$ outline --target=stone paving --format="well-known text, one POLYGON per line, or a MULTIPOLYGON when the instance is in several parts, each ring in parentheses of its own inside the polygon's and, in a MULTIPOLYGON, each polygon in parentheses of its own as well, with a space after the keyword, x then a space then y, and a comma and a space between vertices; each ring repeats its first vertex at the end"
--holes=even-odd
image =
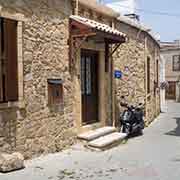
POLYGON ((101 152, 93 152, 84 148, 82 145, 76 145, 69 149, 60 153, 50 154, 44 157, 40 157, 26 162, 26 168, 22 170, 6 174, 0 174, 0 180, 72 180, 70 179, 79 180, 112 180, 110 179, 116 180, 120 179, 125 180, 180 180, 180 104, 172 102, 168 102, 168 113, 163 113, 144 131, 144 135, 128 140, 127 142, 107 151, 101 152))

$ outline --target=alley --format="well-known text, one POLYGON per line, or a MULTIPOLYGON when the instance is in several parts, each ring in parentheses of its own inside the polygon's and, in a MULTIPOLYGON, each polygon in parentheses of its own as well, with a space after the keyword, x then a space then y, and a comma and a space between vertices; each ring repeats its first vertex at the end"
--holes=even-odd
POLYGON ((165 180, 179 180, 180 174, 180 104, 172 102, 168 102, 168 113, 163 113, 144 131, 144 135, 142 136, 131 139, 127 142, 107 151, 101 152, 93 152, 84 148, 80 145, 76 145, 69 149, 57 154, 50 154, 44 157, 42 157, 26 162, 26 169, 6 174, 0 174, 0 180, 64 180, 74 179, 78 180, 82 179, 93 180, 107 180, 111 179, 116 180, 120 179, 125 180, 165 180))

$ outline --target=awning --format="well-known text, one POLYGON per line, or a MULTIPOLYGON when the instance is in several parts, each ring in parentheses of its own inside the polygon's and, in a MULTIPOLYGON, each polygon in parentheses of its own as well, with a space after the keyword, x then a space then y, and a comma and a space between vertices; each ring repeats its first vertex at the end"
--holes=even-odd
POLYGON ((72 34, 79 36, 84 35, 89 36, 87 35, 91 36, 95 35, 103 38, 111 43, 122 43, 126 41, 126 34, 123 33, 114 28, 111 27, 105 24, 98 22, 94 20, 89 19, 79 16, 74 15, 70 16, 70 17, 72 29, 76 29, 75 32, 77 32, 72 34), (77 31, 78 30, 80 31, 77 31))
POLYGON ((83 42, 90 39, 93 40, 97 44, 104 43, 105 45, 105 71, 108 72, 109 64, 109 59, 114 53, 122 43, 126 42, 127 36, 123 33, 116 29, 108 25, 90 19, 75 15, 71 15, 73 16, 70 16, 70 26, 69 43, 70 49, 69 53, 70 57, 70 67, 71 71, 75 68, 75 64, 76 54, 77 50, 82 47, 83 42))

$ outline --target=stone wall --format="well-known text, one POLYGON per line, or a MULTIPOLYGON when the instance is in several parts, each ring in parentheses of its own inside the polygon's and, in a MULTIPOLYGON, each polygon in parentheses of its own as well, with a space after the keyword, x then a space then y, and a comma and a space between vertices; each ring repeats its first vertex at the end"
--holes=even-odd
POLYGON ((0 111, 0 149, 7 151, 14 151, 14 150, 22 152, 25 156, 27 158, 44 153, 54 152, 58 151, 75 142, 75 135, 71 130, 73 127, 73 88, 73 78, 69 72, 69 52, 68 48, 69 26, 68 19, 71 12, 71 6, 69 1, 60 1, 56 0, 52 1, 38 0, 40 1, 33 0, 29 1, 19 0, 13 1, 9 0, 3 1, 1 0, 2 11, 12 14, 20 13, 25 15, 26 20, 23 24, 23 50, 24 88, 24 108, 16 108, 4 109, 0 111), (59 111, 52 111, 48 105, 48 94, 47 79, 56 78, 63 80, 64 100, 63 105, 59 111))
POLYGON ((155 42, 150 36, 143 32, 137 29, 122 22, 120 22, 115 26, 121 31, 127 34, 129 40, 124 44, 122 44, 113 57, 114 61, 115 69, 123 71, 122 79, 115 79, 115 88, 116 94, 115 98, 116 110, 116 119, 120 118, 119 117, 119 113, 124 109, 120 106, 121 96, 125 96, 126 101, 130 104, 135 105, 141 102, 145 105, 146 121, 148 123, 154 119, 160 111, 159 101, 160 101, 158 90, 155 87, 154 82, 156 78, 156 66, 155 62, 159 55, 159 48, 155 42), (147 57, 150 57, 150 68, 151 76, 150 89, 151 87, 150 93, 147 98, 146 87, 146 69, 145 71, 147 57), (156 91, 156 94, 153 92, 156 91))

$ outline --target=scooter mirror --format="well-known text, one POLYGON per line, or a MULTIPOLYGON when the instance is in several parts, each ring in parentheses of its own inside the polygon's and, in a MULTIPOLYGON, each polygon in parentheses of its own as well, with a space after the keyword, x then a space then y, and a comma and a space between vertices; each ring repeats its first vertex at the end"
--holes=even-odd
POLYGON ((122 102, 119 104, 124 107, 127 107, 127 104, 122 102))

